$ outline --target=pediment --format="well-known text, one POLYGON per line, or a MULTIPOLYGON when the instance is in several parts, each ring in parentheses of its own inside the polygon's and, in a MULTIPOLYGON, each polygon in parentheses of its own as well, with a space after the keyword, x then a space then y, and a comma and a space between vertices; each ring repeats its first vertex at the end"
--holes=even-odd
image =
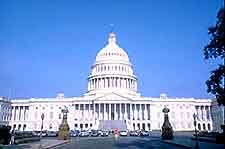
POLYGON ((110 93, 106 94, 102 96, 98 97, 93 100, 97 101, 131 101, 132 99, 128 97, 115 93, 110 93))

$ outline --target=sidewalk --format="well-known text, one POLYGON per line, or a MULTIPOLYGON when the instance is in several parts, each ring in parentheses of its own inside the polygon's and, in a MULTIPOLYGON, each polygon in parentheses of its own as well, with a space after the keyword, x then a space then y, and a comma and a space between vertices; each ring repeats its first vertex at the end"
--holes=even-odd
MULTIPOLYGON (((166 143, 171 144, 185 148, 195 148, 195 144, 196 144, 195 140, 193 140, 190 138, 179 138, 177 137, 176 139, 176 137, 172 140, 162 140, 160 141, 166 143)), ((210 149, 212 148, 221 149, 219 148, 224 149, 224 145, 222 144, 218 144, 210 142, 202 142, 198 141, 198 142, 200 149, 202 148, 205 149, 210 149)))
POLYGON ((41 147, 40 145, 40 141, 35 142, 31 143, 26 143, 17 145, 1 146, 0 148, 3 149, 12 149, 10 148, 15 149, 48 149, 56 147, 70 142, 70 140, 66 140, 50 139, 43 139, 41 142, 41 147))

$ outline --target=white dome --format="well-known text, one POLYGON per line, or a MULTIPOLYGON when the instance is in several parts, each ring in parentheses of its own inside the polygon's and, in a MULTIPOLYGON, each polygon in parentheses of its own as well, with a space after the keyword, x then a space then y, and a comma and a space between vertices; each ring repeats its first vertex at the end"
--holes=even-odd
POLYGON ((104 48, 99 51, 96 57, 96 62, 92 65, 91 69, 91 73, 88 78, 88 94, 91 95, 102 95, 114 92, 122 94, 125 94, 136 95, 137 91, 137 79, 133 72, 132 66, 129 60, 127 53, 121 48, 116 44, 116 35, 113 33, 109 33, 108 43, 104 48))
POLYGON ((100 50, 96 57, 96 62, 107 61, 121 61, 129 63, 129 59, 127 53, 121 48, 116 44, 116 35, 114 33, 110 33, 109 36, 108 43, 104 48, 100 50))

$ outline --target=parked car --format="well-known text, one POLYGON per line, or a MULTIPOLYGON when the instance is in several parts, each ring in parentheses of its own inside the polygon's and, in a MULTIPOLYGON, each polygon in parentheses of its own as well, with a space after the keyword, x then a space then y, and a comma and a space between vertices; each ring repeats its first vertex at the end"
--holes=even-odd
POLYGON ((96 137, 100 135, 99 134, 97 130, 92 130, 91 135, 92 137, 96 137))
POLYGON ((141 131, 140 134, 140 136, 149 136, 149 132, 147 131, 141 131))
POLYGON ((136 131, 131 131, 130 134, 130 136, 139 136, 139 133, 136 131))
POLYGON ((104 137, 108 136, 109 134, 109 132, 107 131, 102 131, 101 136, 104 137))
POLYGON ((80 132, 79 135, 81 137, 88 137, 89 136, 89 132, 84 130, 80 132))
POLYGON ((126 130, 123 130, 119 132, 120 136, 127 136, 128 134, 126 130))
POLYGON ((79 135, 79 131, 70 131, 70 136, 73 137, 77 137, 79 135))
POLYGON ((47 137, 56 137, 57 136, 57 132, 53 131, 47 131, 46 134, 47 137))
POLYGON ((42 137, 46 137, 47 135, 47 131, 41 131, 43 132, 39 131, 38 130, 38 135, 39 137, 42 133, 42 137))

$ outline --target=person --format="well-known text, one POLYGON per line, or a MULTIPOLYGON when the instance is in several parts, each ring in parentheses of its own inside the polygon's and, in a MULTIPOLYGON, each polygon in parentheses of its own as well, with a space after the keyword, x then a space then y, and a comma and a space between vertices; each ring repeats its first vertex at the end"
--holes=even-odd
POLYGON ((10 143, 12 146, 15 142, 15 133, 13 129, 11 132, 11 138, 10 143))

